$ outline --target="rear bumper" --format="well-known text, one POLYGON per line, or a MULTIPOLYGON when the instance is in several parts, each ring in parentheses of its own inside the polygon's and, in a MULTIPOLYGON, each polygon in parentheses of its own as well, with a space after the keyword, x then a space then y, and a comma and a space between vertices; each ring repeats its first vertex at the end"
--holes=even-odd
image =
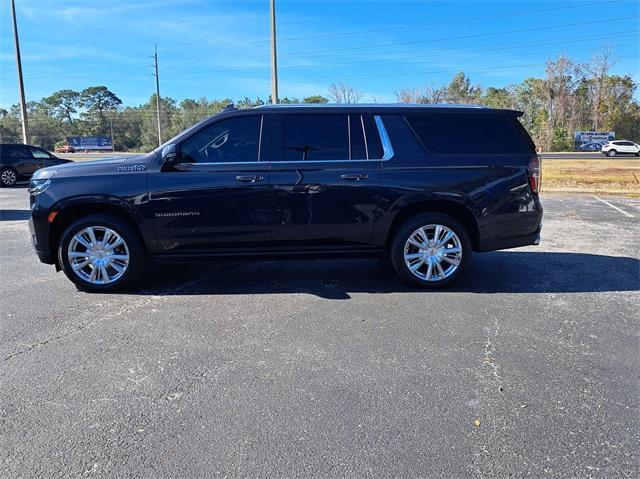
POLYGON ((479 252, 492 251, 497 250, 514 248, 533 245, 539 245, 541 240, 541 235, 542 225, 540 225, 538 229, 533 233, 525 235, 501 238, 481 243, 478 249, 479 252))
MULTIPOLYGON (((479 241, 476 250, 480 252, 507 249, 540 244, 543 218, 543 208, 537 195, 526 198, 527 201, 517 206, 519 212, 508 212, 502 215, 496 215, 488 228, 480 229, 479 241)), ((509 205, 510 210, 513 205, 509 205)))

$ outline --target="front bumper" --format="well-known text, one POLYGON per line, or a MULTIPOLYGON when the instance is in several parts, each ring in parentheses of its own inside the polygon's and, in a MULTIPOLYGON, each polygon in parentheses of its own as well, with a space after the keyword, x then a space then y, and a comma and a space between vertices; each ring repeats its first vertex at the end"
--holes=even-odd
POLYGON ((31 216, 28 223, 29 227, 32 245, 41 262, 48 264, 55 264, 55 256, 51 249, 49 238, 50 229, 50 225, 47 220, 45 212, 44 214, 32 205, 31 216))

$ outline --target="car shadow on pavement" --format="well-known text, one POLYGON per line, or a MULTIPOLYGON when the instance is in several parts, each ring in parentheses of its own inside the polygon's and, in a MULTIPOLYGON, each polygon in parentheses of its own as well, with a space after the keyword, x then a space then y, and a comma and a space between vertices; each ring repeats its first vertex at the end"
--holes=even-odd
POLYGON ((30 210, 10 210, 0 209, 0 221, 13 221, 28 220, 30 216, 30 210))
POLYGON ((401 282, 387 261, 379 260, 326 260, 218 262, 203 262, 196 265, 150 265, 143 288, 131 292, 135 294, 160 295, 213 295, 306 293, 329 299, 350 299, 350 293, 383 293, 412 292, 428 294, 438 294, 456 292, 483 293, 558 293, 636 291, 640 289, 640 261, 636 258, 607 256, 583 253, 513 251, 500 251, 474 255, 472 265, 461 280, 451 287, 440 290, 422 290, 408 286, 401 282))

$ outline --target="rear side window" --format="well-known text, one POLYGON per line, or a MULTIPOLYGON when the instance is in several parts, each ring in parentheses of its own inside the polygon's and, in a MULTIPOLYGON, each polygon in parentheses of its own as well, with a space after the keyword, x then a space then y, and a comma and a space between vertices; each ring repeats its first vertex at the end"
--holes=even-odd
POLYGON ((531 141, 523 129, 519 129, 513 122, 517 122, 516 118, 505 115, 475 114, 437 113, 428 114, 411 114, 404 116, 428 152, 435 154, 466 155, 527 154, 533 153, 531 141))
POLYGON ((321 115, 284 115, 283 120, 284 148, 284 161, 343 161, 349 159, 349 134, 348 115, 332 114, 325 114, 321 115))
POLYGON ((8 158, 31 159, 32 157, 27 148, 21 145, 8 145, 3 148, 3 155, 8 158))

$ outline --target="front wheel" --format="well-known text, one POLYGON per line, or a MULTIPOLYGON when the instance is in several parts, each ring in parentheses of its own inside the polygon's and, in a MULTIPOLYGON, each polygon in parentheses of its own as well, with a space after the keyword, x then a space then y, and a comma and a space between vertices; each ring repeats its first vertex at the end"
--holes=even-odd
POLYGON ((127 222, 116 216, 97 214, 82 218, 70 225, 63 234, 58 249, 58 259, 66 275, 80 290, 90 292, 109 292, 132 285, 142 273, 146 259, 144 248, 135 230, 127 222))
POLYGON ((470 238, 466 230, 458 221, 444 214, 427 213, 413 216, 401 226, 396 234, 391 247, 391 260, 396 271, 405 282, 424 288, 437 288, 446 286, 457 280, 463 273, 470 261, 472 250, 470 238))
POLYGON ((15 170, 11 168, 7 167, 3 167, 0 171, 0 185, 3 187, 10 187, 15 185, 17 181, 17 174, 15 170))

